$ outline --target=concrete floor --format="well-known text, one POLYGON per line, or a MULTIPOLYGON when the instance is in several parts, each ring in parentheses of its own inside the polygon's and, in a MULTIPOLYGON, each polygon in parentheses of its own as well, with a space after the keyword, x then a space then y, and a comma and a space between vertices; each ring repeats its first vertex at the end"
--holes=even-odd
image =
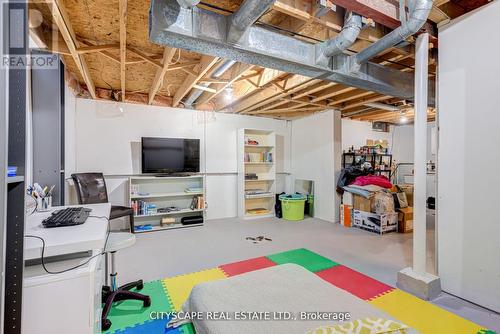
MULTIPOLYGON (((300 222, 289 222, 275 218, 260 220, 242 220, 235 218, 207 221, 204 226, 198 227, 138 234, 136 246, 117 252, 117 266, 121 283, 141 278, 148 281, 210 268, 223 264, 298 248, 306 248, 393 286, 396 284, 396 273, 401 269, 410 265, 412 257, 412 234, 391 233, 382 236, 352 228, 345 228, 341 225, 310 218, 300 222), (255 244, 244 239, 249 236, 254 237, 261 235, 271 238, 272 241, 255 244)), ((485 327, 500 332, 500 315, 443 292, 433 303, 485 327)), ((428 230, 428 270, 434 273, 434 236, 432 218, 428 230)))

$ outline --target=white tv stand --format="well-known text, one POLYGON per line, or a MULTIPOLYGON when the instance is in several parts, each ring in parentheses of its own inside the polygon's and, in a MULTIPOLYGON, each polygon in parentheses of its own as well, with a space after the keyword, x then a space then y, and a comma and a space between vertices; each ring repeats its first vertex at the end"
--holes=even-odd
POLYGON ((143 213, 137 212, 134 216, 135 226, 144 225, 151 225, 153 229, 140 230, 136 230, 135 233, 139 233, 198 226, 203 224, 185 225, 181 225, 181 218, 186 217, 204 215, 206 206, 206 200, 204 182, 204 176, 199 174, 186 176, 134 176, 129 178, 129 202, 131 208, 134 201, 141 201, 147 204, 155 204, 157 209, 175 207, 180 209, 176 211, 149 213, 143 213), (203 208, 191 208, 193 197, 198 197, 203 200, 203 208), (161 219, 165 217, 175 218, 175 224, 165 226, 161 226, 161 219), (189 188, 200 188, 200 191, 190 192, 185 191, 189 188))

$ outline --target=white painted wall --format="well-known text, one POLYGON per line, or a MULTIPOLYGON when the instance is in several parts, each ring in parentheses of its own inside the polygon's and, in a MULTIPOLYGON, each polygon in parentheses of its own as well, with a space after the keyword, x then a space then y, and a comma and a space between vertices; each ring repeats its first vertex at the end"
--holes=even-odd
POLYGON ((443 290, 494 310, 500 313, 500 225, 497 190, 500 186, 498 175, 500 156, 498 149, 500 116, 498 107, 500 87, 500 63, 498 57, 500 53, 500 44, 491 42, 491 35, 498 31, 498 21, 500 13, 500 1, 496 1, 440 29, 439 76, 439 116, 440 120, 439 143, 438 236, 438 262, 443 290))
POLYGON ((117 103, 76 98, 73 117, 72 115, 71 99, 67 99, 67 111, 66 174, 68 178, 74 172, 83 172, 100 171, 106 175, 110 202, 117 204, 127 204, 127 176, 131 174, 140 174, 140 143, 141 137, 149 136, 191 138, 201 138, 201 172, 207 171, 207 199, 208 205, 207 218, 211 219, 237 216, 237 130, 244 127, 271 130, 276 131, 277 141, 276 155, 277 173, 277 189, 282 192, 285 188, 285 172, 289 172, 289 122, 256 117, 217 113, 207 113, 183 109, 117 103), (207 119, 205 135, 205 115, 207 119), (206 137, 206 153, 204 147, 206 137))
MULTIPOLYGON (((390 126, 390 132, 386 132, 372 131, 372 122, 361 121, 346 119, 342 119, 342 150, 347 151, 352 145, 356 148, 366 145, 366 139, 383 140, 387 140, 395 161, 399 163, 412 163, 413 161, 414 144, 413 146, 414 136, 414 132, 413 125, 404 125, 390 126)), ((436 157, 436 136, 435 138, 436 125, 435 121, 428 123, 428 148, 427 159, 435 161, 436 157)))
MULTIPOLYGON (((338 208, 336 204, 336 177, 337 171, 334 169, 340 167, 336 164, 335 159, 340 157, 341 152, 335 152, 335 138, 334 134, 335 122, 335 112, 330 110, 325 112, 312 115, 312 116, 292 121, 291 140, 291 166, 292 178, 299 179, 313 180, 315 187, 314 191, 315 195, 315 205, 314 207, 315 217, 332 222, 338 221, 337 217, 338 213, 338 208)), ((337 147, 340 147, 339 141, 337 137, 337 147)))
POLYGON ((366 145, 366 139, 383 140, 388 140, 390 146, 392 142, 392 131, 394 127, 391 125, 391 132, 387 132, 373 131, 371 122, 364 121, 360 121, 348 119, 342 119, 342 150, 348 151, 348 150, 352 145, 356 148, 366 145))

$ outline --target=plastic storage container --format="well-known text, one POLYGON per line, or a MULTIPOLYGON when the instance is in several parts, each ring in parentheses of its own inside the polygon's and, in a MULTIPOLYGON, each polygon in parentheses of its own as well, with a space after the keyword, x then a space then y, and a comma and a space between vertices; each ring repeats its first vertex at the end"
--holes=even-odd
POLYGON ((285 194, 279 196, 281 203, 282 207, 283 219, 293 221, 298 221, 304 219, 305 204, 307 198, 305 195, 299 194, 285 194))

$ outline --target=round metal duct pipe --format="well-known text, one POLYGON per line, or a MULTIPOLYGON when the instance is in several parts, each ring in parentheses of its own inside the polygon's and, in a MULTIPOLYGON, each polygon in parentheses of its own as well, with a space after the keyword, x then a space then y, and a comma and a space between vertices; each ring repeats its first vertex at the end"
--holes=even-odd
POLYGON ((177 0, 177 1, 181 7, 189 9, 190 8, 197 6, 199 4, 200 0, 177 0))

